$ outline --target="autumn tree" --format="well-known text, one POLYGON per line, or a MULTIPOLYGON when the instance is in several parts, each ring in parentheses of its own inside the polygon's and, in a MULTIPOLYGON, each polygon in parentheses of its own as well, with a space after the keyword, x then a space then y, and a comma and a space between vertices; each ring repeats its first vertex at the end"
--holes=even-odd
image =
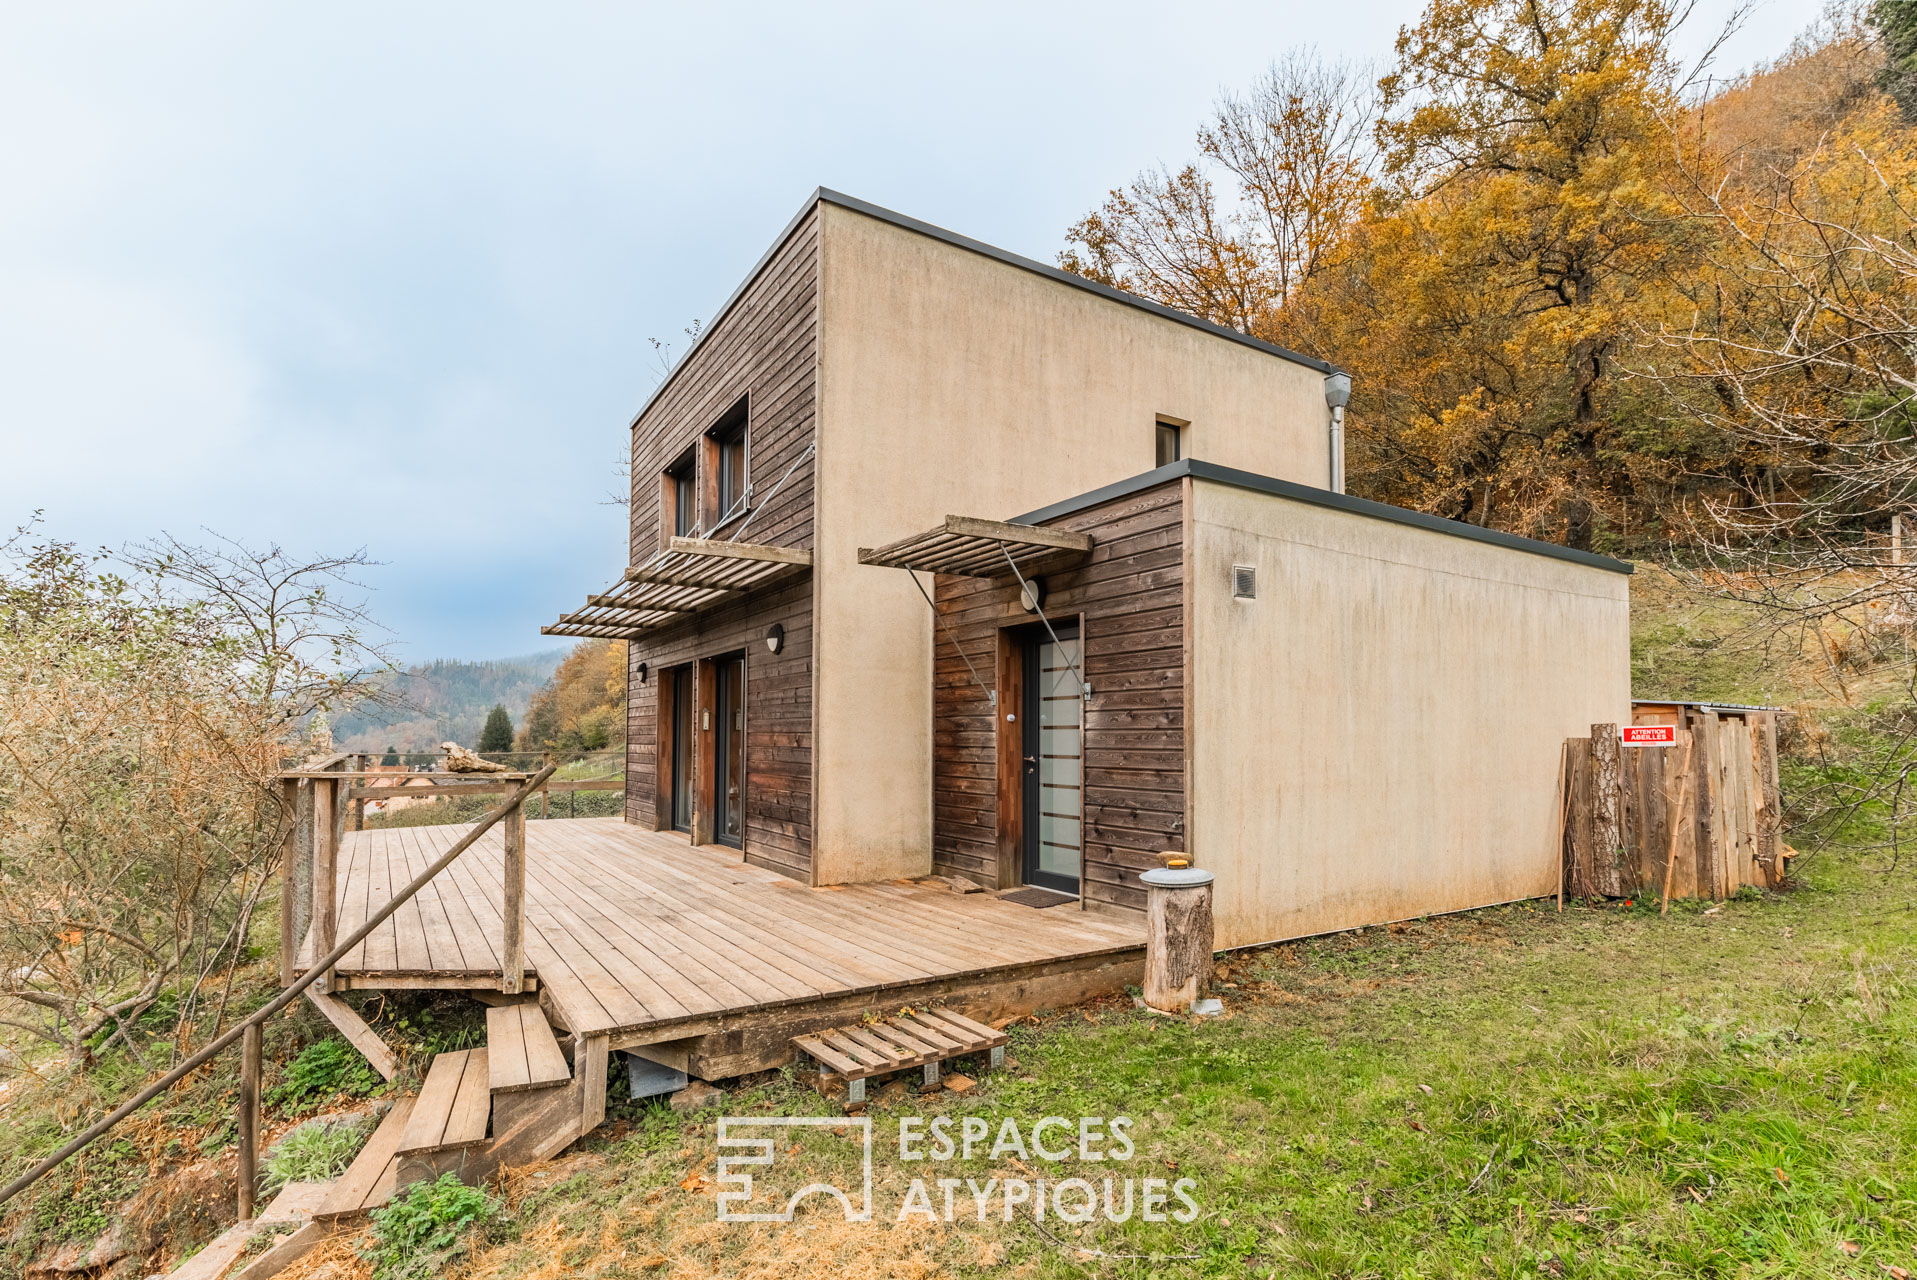
POLYGON ((1680 121, 1671 138, 1681 180, 1673 189, 1708 246, 1677 307, 1658 316, 1645 348, 1643 376, 1657 384, 1673 410, 1736 444, 1739 462, 1688 506, 1687 559, 1698 587, 1752 605, 1765 639, 1822 656, 1837 698, 1852 699, 1851 681, 1881 660, 1902 687, 1902 706, 1883 715, 1906 729, 1900 737, 1872 736, 1793 803, 1805 815, 1854 815, 1868 804, 1879 813, 1894 861, 1904 820, 1917 812, 1917 694, 1908 654, 1917 633, 1917 540, 1905 551, 1888 536, 1895 521, 1916 533, 1917 491, 1917 139, 1871 65, 1877 52, 1865 31, 1852 26, 1727 96, 1733 127, 1718 127, 1714 107, 1680 121), (1768 128, 1749 128, 1737 116, 1765 102, 1768 128), (1786 74, 1796 93, 1775 92, 1786 74))
POLYGON ((1319 315, 1346 320, 1324 330, 1339 357, 1357 366, 1350 475, 1373 493, 1444 514, 1588 546, 1597 532, 1604 494, 1629 494, 1654 428, 1621 380, 1616 358, 1636 307, 1681 267, 1690 246, 1664 188, 1666 122, 1684 85, 1668 45, 1689 6, 1667 0, 1432 0, 1418 23, 1400 31, 1394 70, 1381 81, 1382 188, 1370 219, 1357 233, 1366 250, 1318 304, 1319 315))
POLYGON ((1279 342, 1286 338, 1285 302, 1334 254, 1364 201, 1374 157, 1370 143, 1374 96, 1365 71, 1345 63, 1326 64, 1303 52, 1282 58, 1244 95, 1226 95, 1196 138, 1200 159, 1174 170, 1161 166, 1110 192, 1103 205, 1071 228, 1060 262, 1067 270, 1247 333, 1279 342))
POLYGON ((621 746, 625 742, 626 674, 627 647, 623 641, 591 640, 580 643, 564 659, 544 688, 533 695, 518 736, 518 749, 572 753, 600 751, 621 746))

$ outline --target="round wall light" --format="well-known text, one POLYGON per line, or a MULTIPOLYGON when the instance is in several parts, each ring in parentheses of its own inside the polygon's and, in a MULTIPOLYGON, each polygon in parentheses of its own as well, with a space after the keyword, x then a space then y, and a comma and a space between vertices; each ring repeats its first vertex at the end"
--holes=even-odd
POLYGON ((785 643, 785 631, 782 624, 774 623, 765 630, 763 639, 768 651, 773 654, 781 653, 785 643))
POLYGON ((1022 585, 1019 595, 1019 604, 1026 613, 1036 613, 1042 605, 1047 595, 1042 579, 1034 578, 1022 585))

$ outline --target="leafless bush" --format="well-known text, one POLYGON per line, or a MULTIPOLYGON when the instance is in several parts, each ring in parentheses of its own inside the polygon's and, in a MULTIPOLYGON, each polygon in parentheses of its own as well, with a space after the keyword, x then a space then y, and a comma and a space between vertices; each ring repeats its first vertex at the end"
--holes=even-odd
POLYGON ((224 972, 227 992, 256 908, 272 880, 285 819, 272 778, 295 748, 301 717, 359 694, 382 655, 364 642, 365 612, 330 594, 356 557, 296 562, 276 548, 260 554, 224 540, 212 552, 170 540, 119 561, 21 531, 0 547, 0 1023, 58 1045, 80 1061, 119 1043, 139 1054, 133 1024, 157 1005, 172 1011, 176 1047, 183 1049, 211 979, 224 972))

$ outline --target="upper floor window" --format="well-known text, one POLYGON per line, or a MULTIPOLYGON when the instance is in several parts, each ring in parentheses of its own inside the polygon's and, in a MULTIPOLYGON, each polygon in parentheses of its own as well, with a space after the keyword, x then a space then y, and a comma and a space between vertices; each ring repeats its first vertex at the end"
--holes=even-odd
POLYGON ((663 524, 673 536, 689 536, 697 526, 696 456, 691 450, 665 471, 663 486, 664 516, 663 524))
POLYGON ((708 455, 710 464, 712 494, 715 504, 711 532, 716 533, 719 524, 743 512, 748 491, 747 460, 747 440, 748 418, 746 402, 742 400, 709 433, 708 455))
POLYGON ((1184 456, 1182 436, 1185 424, 1160 418, 1156 424, 1156 459, 1155 466, 1164 466, 1180 460, 1184 456))

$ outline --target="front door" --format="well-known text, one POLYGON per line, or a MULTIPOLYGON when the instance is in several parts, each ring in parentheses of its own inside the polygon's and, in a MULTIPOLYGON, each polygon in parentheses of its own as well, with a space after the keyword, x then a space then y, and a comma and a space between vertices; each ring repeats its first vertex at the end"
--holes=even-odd
POLYGON ((1024 883, 1076 894, 1079 888, 1082 847, 1083 785, 1083 701, 1075 668, 1082 670, 1081 641, 1075 625, 1055 625, 1056 639, 1043 628, 1026 635, 1022 709, 1024 778, 1023 877, 1024 883))
POLYGON ((715 660, 714 720, 712 738, 714 757, 714 811, 713 834, 716 842, 742 849, 745 773, 744 749, 745 745, 745 663, 743 654, 731 654, 715 660))

